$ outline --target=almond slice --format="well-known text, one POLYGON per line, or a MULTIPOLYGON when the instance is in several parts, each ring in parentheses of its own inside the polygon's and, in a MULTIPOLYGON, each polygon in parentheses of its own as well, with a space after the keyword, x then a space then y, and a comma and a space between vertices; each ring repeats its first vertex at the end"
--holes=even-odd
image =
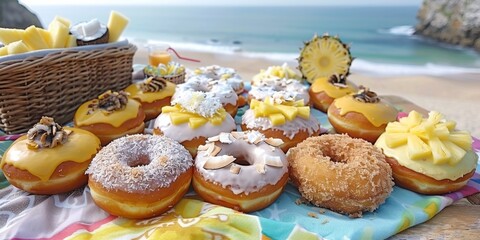
POLYGON ((264 139, 264 135, 259 132, 255 131, 251 131, 247 133, 247 141, 252 144, 256 144, 264 139))
POLYGON ((265 168, 265 164, 255 164, 256 171, 261 174, 265 174, 266 172, 265 168))
POLYGON ((219 139, 221 143, 231 144, 233 142, 230 138, 231 133, 230 135, 230 133, 226 133, 222 132, 221 134, 220 132, 219 139))
POLYGON ((204 151, 208 150, 213 143, 208 143, 204 145, 200 145, 198 148, 198 151, 204 151))
POLYGON ((239 173, 241 169, 241 168, 240 166, 236 164, 232 164, 230 168, 230 172, 234 174, 239 174, 239 173))
POLYGON ((243 132, 231 132, 231 134, 235 139, 240 140, 244 139, 245 135, 243 132))
POLYGON ((209 153, 210 155, 210 156, 214 157, 221 151, 221 147, 214 145, 214 146, 213 150, 209 153))
POLYGON ((266 143, 274 147, 278 147, 282 145, 283 143, 284 145, 284 141, 282 139, 276 138, 269 138, 265 140, 266 143))
POLYGON ((233 156, 225 155, 221 155, 223 156, 213 157, 208 157, 207 160, 204 165, 203 168, 209 170, 219 169, 224 167, 235 161, 235 159, 233 156))
POLYGON ((220 140, 218 134, 217 136, 209 137, 207 140, 210 142, 215 142, 220 140))
POLYGON ((283 162, 282 162, 280 157, 279 156, 265 155, 264 160, 266 165, 274 167, 283 167, 283 162))

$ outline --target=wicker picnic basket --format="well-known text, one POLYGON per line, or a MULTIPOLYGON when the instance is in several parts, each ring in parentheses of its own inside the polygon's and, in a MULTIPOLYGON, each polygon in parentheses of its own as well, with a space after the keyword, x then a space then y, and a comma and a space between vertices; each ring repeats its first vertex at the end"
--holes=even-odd
POLYGON ((100 94, 108 90, 120 90, 126 88, 131 82, 133 56, 137 48, 128 42, 122 43, 93 45, 88 47, 80 47, 50 51, 45 54, 33 54, 19 59, 0 61, 0 129, 8 134, 23 133, 33 126, 43 116, 49 116, 54 117, 55 121, 63 125, 71 121, 76 110, 83 102, 95 98, 100 94))

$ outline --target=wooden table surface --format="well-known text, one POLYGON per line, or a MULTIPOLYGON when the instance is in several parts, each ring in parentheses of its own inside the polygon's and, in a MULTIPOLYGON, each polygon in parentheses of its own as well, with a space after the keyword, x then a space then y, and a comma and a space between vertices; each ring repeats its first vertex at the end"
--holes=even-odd
MULTIPOLYGON (((457 239, 480 239, 480 193, 476 194, 460 200, 442 210, 442 211, 431 219, 424 223, 405 230, 389 239, 457 239)), ((412 103, 407 100, 397 96, 382 96, 382 98, 399 107, 405 112, 415 110, 423 114, 427 114, 428 111, 412 103)))

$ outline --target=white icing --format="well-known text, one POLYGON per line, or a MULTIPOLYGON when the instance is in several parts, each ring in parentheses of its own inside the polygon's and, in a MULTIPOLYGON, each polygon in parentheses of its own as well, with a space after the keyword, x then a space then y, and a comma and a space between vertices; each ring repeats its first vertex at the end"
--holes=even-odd
POLYGON ((221 67, 217 65, 212 65, 210 66, 202 67, 198 68, 194 71, 187 72, 186 81, 187 82, 192 78, 196 77, 200 77, 209 79, 213 81, 219 80, 220 82, 224 82, 229 85, 236 91, 243 89, 244 83, 243 85, 243 80, 239 74, 232 68, 221 67))
POLYGON ((172 124, 170 118, 169 113, 161 113, 155 121, 154 125, 154 129, 159 129, 163 132, 164 136, 169 137, 179 142, 183 142, 189 140, 199 137, 211 137, 219 134, 222 132, 229 132, 237 128, 233 118, 227 113, 225 118, 221 125, 216 126, 208 122, 201 126, 195 129, 190 128, 187 123, 176 125, 172 124))
POLYGON ((310 117, 309 119, 305 119, 297 117, 292 121, 286 121, 285 124, 279 125, 274 126, 271 121, 268 117, 261 117, 255 118, 254 111, 249 108, 242 117, 242 124, 245 124, 248 129, 258 129, 265 130, 270 129, 282 131, 284 135, 290 139, 293 139, 298 132, 302 130, 307 130, 310 136, 315 132, 319 131, 320 127, 318 120, 314 117, 310 117))
POLYGON ((251 90, 249 91, 249 95, 253 98, 258 100, 263 101, 266 97, 276 95, 282 95, 286 99, 294 96, 295 100, 299 100, 303 99, 305 103, 309 102, 309 98, 308 88, 297 80, 291 79, 280 79, 276 78, 276 79, 265 80, 263 85, 256 86, 252 86, 251 90))
POLYGON ((109 144, 100 150, 98 154, 94 157, 89 167, 86 172, 92 179, 100 184, 106 189, 111 190, 122 189, 123 191, 143 193, 146 191, 155 191, 160 188, 166 188, 193 165, 193 160, 190 154, 183 146, 169 138, 161 136, 157 136, 136 134, 114 140, 109 144), (148 160, 146 165, 141 165, 132 167, 128 165, 137 165, 141 157, 145 157, 148 160))
POLYGON ((236 164, 241 168, 238 174, 235 174, 230 171, 231 164, 219 169, 211 170, 206 170, 203 167, 209 157, 205 156, 207 151, 199 151, 195 160, 195 169, 206 179, 220 185, 224 188, 229 187, 235 195, 243 193, 247 194, 258 191, 268 185, 275 185, 288 170, 288 162, 285 155, 281 149, 272 147, 264 142, 260 142, 255 145, 244 140, 234 139, 232 143, 228 144, 219 142, 214 143, 222 149, 216 156, 227 155, 246 160, 250 165, 246 166, 236 164), (284 166, 276 167, 265 165, 265 173, 259 173, 256 168, 256 164, 265 164, 265 155, 275 156, 279 157, 284 166))
POLYGON ((186 82, 182 84, 177 85, 175 93, 172 97, 173 101, 180 96, 187 95, 194 91, 203 92, 206 94, 206 98, 217 97, 224 106, 228 104, 235 106, 237 103, 238 97, 232 87, 226 84, 219 81, 211 81, 211 79, 200 77, 192 77, 186 82))

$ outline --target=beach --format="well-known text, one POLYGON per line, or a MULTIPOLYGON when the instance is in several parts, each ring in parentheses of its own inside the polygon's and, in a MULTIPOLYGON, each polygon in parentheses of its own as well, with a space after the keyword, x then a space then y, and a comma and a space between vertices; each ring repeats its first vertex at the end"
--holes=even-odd
MULTIPOLYGON (((474 73, 450 74, 438 75, 382 75, 352 72, 348 79, 355 84, 367 86, 381 96, 392 95, 401 97, 427 110, 435 110, 443 113, 448 120, 453 120, 457 122, 457 129, 469 131, 473 136, 480 137, 480 115, 478 106, 480 101, 480 73, 474 73)), ((297 63, 295 59, 274 60, 257 56, 257 57, 246 55, 241 52, 222 53, 201 51, 189 49, 175 48, 181 56, 200 60, 200 63, 179 60, 174 58, 174 61, 178 61, 185 65, 188 69, 194 69, 201 66, 206 66, 215 64, 236 69, 245 81, 248 81, 261 70, 273 65, 280 65, 286 62, 292 67, 296 67, 297 63)), ((146 64, 148 61, 148 56, 147 49, 142 46, 142 44, 137 44, 138 49, 134 57, 134 64, 146 64)))

